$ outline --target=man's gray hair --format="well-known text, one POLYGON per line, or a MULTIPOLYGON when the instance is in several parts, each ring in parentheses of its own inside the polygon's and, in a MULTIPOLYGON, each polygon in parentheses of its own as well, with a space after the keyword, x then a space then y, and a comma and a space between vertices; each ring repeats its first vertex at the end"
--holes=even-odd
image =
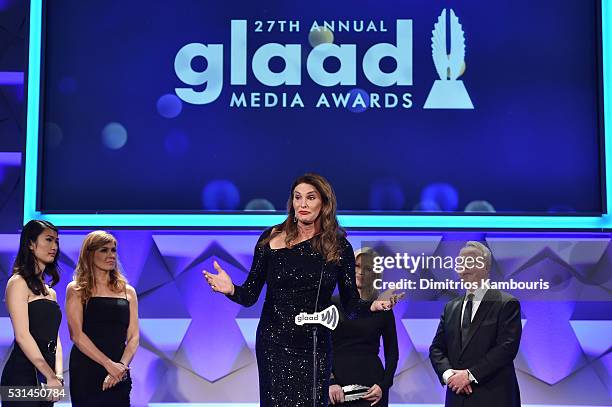
POLYGON ((481 254, 485 261, 485 265, 487 269, 487 271, 491 271, 492 259, 492 255, 490 249, 485 245, 477 241, 469 241, 465 244, 464 248, 474 248, 478 250, 481 254))

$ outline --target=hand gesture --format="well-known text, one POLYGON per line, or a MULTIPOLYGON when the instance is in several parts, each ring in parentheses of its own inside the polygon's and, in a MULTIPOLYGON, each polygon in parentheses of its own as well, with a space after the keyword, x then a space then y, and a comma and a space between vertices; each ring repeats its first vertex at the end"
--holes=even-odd
POLYGON ((382 396, 382 390, 378 384, 374 384, 363 397, 363 399, 373 402, 369 405, 373 406, 381 400, 382 396))
POLYGON ((109 361, 105 367, 105 368, 109 376, 117 381, 118 381, 122 380, 125 374, 127 373, 128 367, 120 363, 112 361, 109 361))
POLYGON ((213 274, 203 269, 203 273, 208 283, 213 290, 213 291, 221 293, 227 295, 232 295, 234 292, 234 286, 230 277, 221 267, 215 260, 214 263, 214 267, 218 274, 213 274))
POLYGON ((389 289, 382 293, 372 304, 370 309, 374 312, 381 311, 388 311, 392 309, 406 294, 403 292, 399 294, 396 293, 397 289, 389 289))
POLYGON ((344 402, 344 393, 341 386, 340 386, 336 384, 329 386, 329 399, 331 402, 331 404, 342 403, 344 402))
POLYGON ((102 386, 102 390, 105 391, 110 388, 115 386, 119 381, 109 375, 107 375, 104 380, 102 386))
MULTIPOLYGON (((47 378, 46 386, 44 383, 42 387, 57 389, 58 391, 62 389, 63 385, 61 381, 55 376, 56 377, 51 377, 47 378)), ((55 402, 59 401, 61 397, 60 398, 59 393, 55 397, 52 392, 51 392, 46 399, 46 401, 55 402)))
POLYGON ((448 380, 447 386, 453 391, 457 394, 463 393, 467 395, 472 393, 471 383, 469 379, 469 374, 467 370, 453 370, 453 374, 448 380))

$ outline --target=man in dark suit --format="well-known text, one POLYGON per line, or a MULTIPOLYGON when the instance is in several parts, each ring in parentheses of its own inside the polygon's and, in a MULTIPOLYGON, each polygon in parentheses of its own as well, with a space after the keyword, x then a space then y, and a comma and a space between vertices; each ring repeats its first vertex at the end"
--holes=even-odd
POLYGON ((520 305, 517 299, 510 295, 501 291, 488 288, 481 283, 487 280, 491 264, 491 253, 486 246, 478 242, 468 242, 459 253, 467 266, 460 274, 462 281, 478 285, 477 289, 467 291, 465 295, 452 300, 446 304, 435 336, 429 350, 430 360, 442 384, 447 386, 445 406, 482 406, 513 407, 520 406, 520 394, 513 361, 518 351, 522 330, 520 305))

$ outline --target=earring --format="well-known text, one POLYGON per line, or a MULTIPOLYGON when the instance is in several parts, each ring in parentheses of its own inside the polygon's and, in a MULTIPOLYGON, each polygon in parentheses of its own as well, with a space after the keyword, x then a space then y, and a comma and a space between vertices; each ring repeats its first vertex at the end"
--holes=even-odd
POLYGON ((294 216, 293 222, 296 223, 298 222, 297 216, 294 216))

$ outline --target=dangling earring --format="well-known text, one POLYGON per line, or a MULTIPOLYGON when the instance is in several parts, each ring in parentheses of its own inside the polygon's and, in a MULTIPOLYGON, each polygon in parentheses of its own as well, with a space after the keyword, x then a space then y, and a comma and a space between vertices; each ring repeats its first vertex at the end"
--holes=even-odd
POLYGON ((293 222, 296 223, 298 222, 297 216, 294 216, 293 222))

